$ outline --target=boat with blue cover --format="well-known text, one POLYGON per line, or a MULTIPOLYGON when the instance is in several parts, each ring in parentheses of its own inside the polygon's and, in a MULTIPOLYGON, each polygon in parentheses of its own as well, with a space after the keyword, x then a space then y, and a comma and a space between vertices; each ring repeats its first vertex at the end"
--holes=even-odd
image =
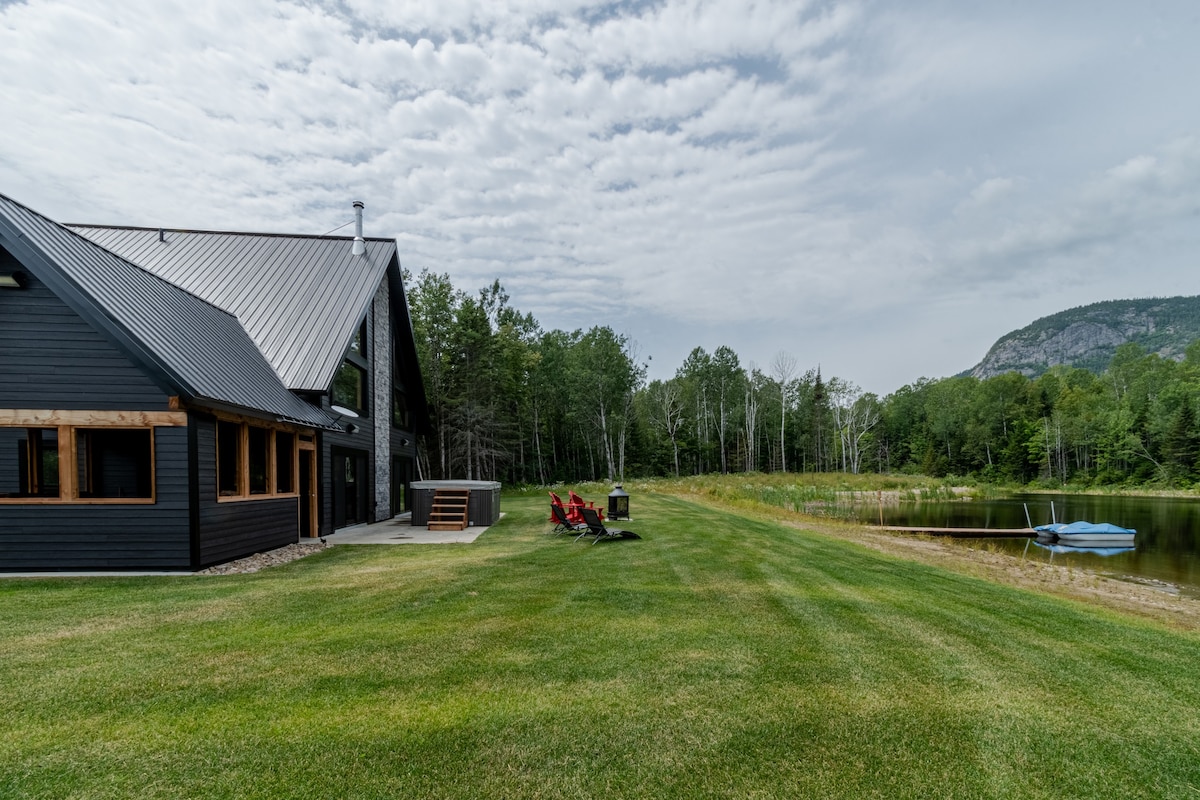
POLYGON ((1057 541, 1067 544, 1085 544, 1112 547, 1121 546, 1129 546, 1133 544, 1136 530, 1121 527, 1108 523, 1091 523, 1084 520, 1071 523, 1056 523, 1037 526, 1033 529, 1038 532, 1039 537, 1052 538, 1057 541))

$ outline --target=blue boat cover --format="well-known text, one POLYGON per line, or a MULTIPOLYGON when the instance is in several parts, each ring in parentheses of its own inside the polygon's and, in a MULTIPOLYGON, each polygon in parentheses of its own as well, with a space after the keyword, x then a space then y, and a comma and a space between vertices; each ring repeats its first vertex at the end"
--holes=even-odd
POLYGON ((1059 534, 1135 534, 1137 530, 1120 527, 1109 523, 1091 523, 1084 520, 1071 523, 1059 523, 1037 526, 1035 530, 1059 534))

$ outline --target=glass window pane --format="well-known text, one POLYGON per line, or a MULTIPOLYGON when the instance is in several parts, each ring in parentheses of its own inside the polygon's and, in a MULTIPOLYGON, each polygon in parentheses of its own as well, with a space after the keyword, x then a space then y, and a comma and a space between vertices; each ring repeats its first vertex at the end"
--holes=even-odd
POLYGON ((270 454, 270 437, 267 429, 249 425, 248 432, 249 460, 249 494, 265 494, 268 490, 268 474, 270 454))
POLYGON ((331 395, 332 403, 362 414, 365 408, 364 397, 365 371, 361 368, 348 361, 344 361, 335 377, 331 395))
POLYGON ((78 473, 79 496, 83 498, 151 498, 153 494, 153 441, 150 429, 127 430, 115 429, 82 429, 76 429, 76 461, 78 473))
POLYGON ((218 494, 223 497, 240 495, 239 480, 239 471, 241 467, 241 424, 218 420, 217 427, 218 474, 218 494))
POLYGON ((17 497, 23 494, 23 476, 26 471, 27 455, 27 431, 23 428, 0 427, 0 497, 17 497))
POLYGON ((0 497, 59 497, 58 446, 58 428, 0 428, 0 497))
POLYGON ((364 321, 356 332, 349 347, 350 352, 361 356, 365 357, 366 353, 365 340, 366 342, 366 322, 364 321))
POLYGON ((410 430, 410 419, 406 394, 397 388, 393 393, 393 415, 392 424, 396 427, 406 430, 410 430))
POLYGON ((276 454, 276 484, 275 489, 276 493, 290 493, 294 491, 295 481, 294 477, 295 457, 295 435, 291 433, 277 430, 275 434, 276 454))

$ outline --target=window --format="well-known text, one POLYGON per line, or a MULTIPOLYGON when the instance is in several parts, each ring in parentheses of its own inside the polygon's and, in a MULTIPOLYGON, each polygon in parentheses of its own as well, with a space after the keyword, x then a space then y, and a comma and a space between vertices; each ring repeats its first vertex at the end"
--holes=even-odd
MULTIPOLYGON (((27 427, 12 423, 0 424, 0 502, 124 503, 154 503, 155 497, 154 424, 134 428, 103 422, 104 412, 63 412, 43 411, 31 415, 89 418, 86 425, 66 423, 51 427, 27 427)), ((163 424, 181 424, 172 420, 163 424)))
POLYGON ((218 500, 238 500, 296 495, 298 462, 297 449, 298 436, 292 432, 248 423, 219 419, 216 427, 218 500))
POLYGON ((366 406, 365 397, 366 370, 346 359, 339 369, 334 380, 331 396, 332 404, 363 414, 366 406))
POLYGON ((60 498, 58 428, 24 428, 6 427, 0 429, 0 497, 11 498, 60 498))
POLYGON ((266 494, 268 490, 268 482, 271 459, 270 438, 271 432, 264 428, 256 426, 248 426, 248 485, 250 494, 266 494))
POLYGON ((351 410, 360 415, 366 415, 368 411, 367 392, 368 359, 367 342, 367 325, 364 319, 348 348, 343 362, 335 376, 331 390, 331 403, 351 410))
POLYGON ((412 430, 412 421, 405 388, 402 349, 397 338, 393 337, 392 342, 392 425, 403 430, 412 430))
POLYGON ((288 494, 295 491, 296 449, 296 438, 294 434, 283 431, 275 431, 275 493, 280 494, 288 494))
POLYGON ((226 421, 217 421, 218 495, 222 497, 238 496, 242 494, 241 473, 242 456, 241 435, 242 424, 226 421))
POLYGON ((353 354, 365 359, 367 354, 366 347, 366 323, 365 318, 350 343, 348 354, 353 354))
POLYGON ((75 429, 75 436, 78 489, 80 498, 153 498, 153 449, 151 429, 124 430, 120 429, 75 429))
POLYGON ((394 388, 393 393, 392 416, 392 422, 393 426, 406 430, 411 430, 411 419, 406 395, 401 388, 394 388))

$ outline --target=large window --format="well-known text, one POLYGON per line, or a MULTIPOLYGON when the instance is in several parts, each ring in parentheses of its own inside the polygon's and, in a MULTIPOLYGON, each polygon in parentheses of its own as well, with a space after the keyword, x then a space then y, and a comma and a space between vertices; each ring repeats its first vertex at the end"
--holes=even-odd
POLYGON ((394 388, 393 393, 392 416, 392 425, 403 430, 411 430, 411 417, 408 406, 407 397, 403 390, 399 388, 394 388))
POLYGON ((217 476, 218 500, 237 500, 296 495, 298 483, 297 435, 293 432, 249 423, 220 419, 217 423, 217 476))
MULTIPOLYGON (((108 426, 58 425, 54 427, 31 427, 10 424, 0 424, 0 501, 49 502, 153 502, 155 495, 154 466, 154 434, 151 426, 131 428, 108 426)), ((91 414, 102 419, 104 412, 77 412, 77 416, 91 414)), ((72 417, 71 412, 63 412, 61 416, 72 417)))
POLYGON ((341 366, 335 376, 331 396, 332 404, 351 410, 358 414, 363 415, 366 410, 366 369, 346 359, 341 366))
POLYGON ((151 429, 124 430, 118 429, 74 429, 79 497, 84 498, 151 498, 153 494, 153 451, 151 429))
POLYGON ((392 425, 406 431, 412 430, 412 422, 405 385, 402 352, 397 338, 393 337, 392 342, 392 425))
POLYGON ((368 414, 367 388, 369 371, 367 344, 367 326, 364 320, 355 335, 345 355, 345 359, 335 376, 331 390, 331 404, 343 407, 363 416, 368 414))

